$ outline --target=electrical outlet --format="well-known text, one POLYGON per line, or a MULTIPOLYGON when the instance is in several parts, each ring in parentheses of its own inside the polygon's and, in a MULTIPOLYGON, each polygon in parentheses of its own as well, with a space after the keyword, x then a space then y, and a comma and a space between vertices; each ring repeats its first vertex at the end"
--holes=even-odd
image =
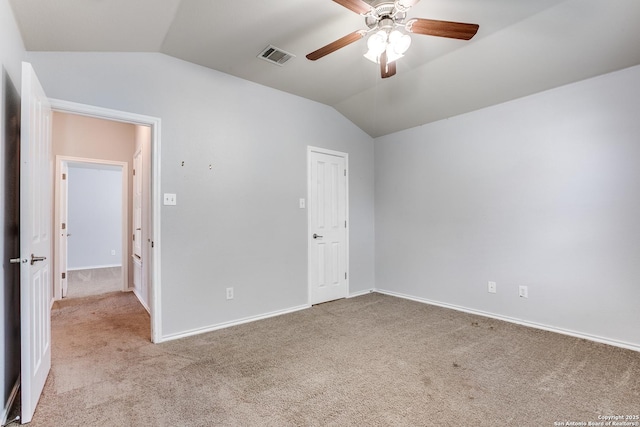
POLYGON ((226 288, 226 299, 229 300, 233 299, 234 297, 234 288, 232 287, 228 287, 230 288, 226 288))
POLYGON ((519 297, 524 298, 528 298, 528 287, 526 286, 519 286, 519 297))
POLYGON ((497 291, 497 286, 496 282, 490 281, 488 283, 488 292, 491 293, 496 293, 497 291))

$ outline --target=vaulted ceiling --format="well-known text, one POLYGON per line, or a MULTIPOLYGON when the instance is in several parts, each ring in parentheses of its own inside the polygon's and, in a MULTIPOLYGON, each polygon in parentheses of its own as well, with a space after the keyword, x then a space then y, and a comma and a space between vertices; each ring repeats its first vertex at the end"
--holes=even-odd
POLYGON ((479 24, 480 28, 473 40, 467 41, 412 34, 412 44, 405 56, 397 62, 397 75, 381 80, 379 67, 364 58, 367 40, 361 40, 316 61, 306 60, 306 54, 358 29, 367 29, 363 17, 331 0, 54 0, 10 0, 27 49, 36 51, 159 52, 332 106, 370 135, 375 137, 464 113, 612 71, 640 64, 640 0, 422 0, 409 10, 408 16, 479 24), (270 44, 297 56, 282 67, 257 58, 258 54, 270 44))

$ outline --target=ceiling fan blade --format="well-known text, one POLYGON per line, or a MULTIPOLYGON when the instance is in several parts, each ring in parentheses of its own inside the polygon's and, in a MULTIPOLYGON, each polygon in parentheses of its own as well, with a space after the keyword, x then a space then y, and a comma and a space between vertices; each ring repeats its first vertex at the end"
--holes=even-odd
POLYGON ((331 43, 317 50, 306 55, 307 59, 314 61, 321 58, 342 48, 352 43, 361 39, 367 32, 363 30, 358 30, 331 43))
POLYGON ((362 0, 332 0, 335 2, 359 14, 364 15, 368 13, 372 8, 371 6, 362 0))
POLYGON ((390 77, 396 74, 396 62, 394 61, 390 63, 387 62, 387 54, 385 50, 380 57, 380 61, 381 77, 386 78, 390 77))
POLYGON ((417 34, 427 35, 458 39, 467 40, 471 39, 477 32, 480 26, 476 24, 463 23, 426 19, 416 18, 408 21, 406 25, 407 31, 417 34))

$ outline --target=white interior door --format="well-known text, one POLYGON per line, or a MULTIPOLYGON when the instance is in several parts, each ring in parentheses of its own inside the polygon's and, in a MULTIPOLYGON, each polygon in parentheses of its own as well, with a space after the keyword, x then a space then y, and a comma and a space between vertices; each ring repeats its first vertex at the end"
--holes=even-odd
POLYGON ((146 278, 143 269, 145 267, 143 260, 144 247, 143 246, 144 236, 143 229, 145 226, 143 223, 143 161, 142 149, 138 149, 135 153, 133 159, 133 226, 134 230, 133 235, 133 275, 134 291, 145 308, 148 309, 148 294, 145 280, 146 278))
POLYGON ((133 224, 134 231, 133 238, 133 252, 134 256, 141 260, 142 258, 142 199, 142 178, 143 174, 142 165, 142 151, 138 150, 134 155, 133 162, 133 224))
POLYGON ((58 264, 60 275, 61 294, 62 298, 66 298, 68 289, 67 272, 68 239, 71 235, 68 226, 68 163, 65 161, 60 162, 59 193, 60 213, 59 224, 55 224, 58 228, 60 235, 59 239, 58 264))
POLYGON ((43 90, 30 64, 23 63, 22 76, 20 203, 21 289, 21 421, 28 424, 31 420, 48 375, 51 364, 51 332, 52 274, 50 266, 52 212, 51 185, 51 108, 43 90))
POLYGON ((347 187, 346 154, 318 150, 309 148, 309 208, 309 271, 310 303, 315 304, 346 297, 348 292, 347 271, 348 266, 347 223, 347 187))

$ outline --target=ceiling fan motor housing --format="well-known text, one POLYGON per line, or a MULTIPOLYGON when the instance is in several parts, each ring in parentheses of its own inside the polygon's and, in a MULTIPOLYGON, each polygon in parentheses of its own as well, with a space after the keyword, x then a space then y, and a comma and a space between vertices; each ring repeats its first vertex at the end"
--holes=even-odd
POLYGON ((406 17, 406 11, 397 7, 396 2, 391 2, 387 0, 381 0, 373 3, 372 6, 372 10, 369 14, 365 16, 365 22, 368 27, 372 29, 380 28, 378 29, 392 30, 397 24, 401 24, 406 17))
POLYGON ((393 29, 395 25, 395 21, 392 18, 388 17, 382 17, 378 23, 378 28, 382 30, 387 30, 389 31, 393 29))

